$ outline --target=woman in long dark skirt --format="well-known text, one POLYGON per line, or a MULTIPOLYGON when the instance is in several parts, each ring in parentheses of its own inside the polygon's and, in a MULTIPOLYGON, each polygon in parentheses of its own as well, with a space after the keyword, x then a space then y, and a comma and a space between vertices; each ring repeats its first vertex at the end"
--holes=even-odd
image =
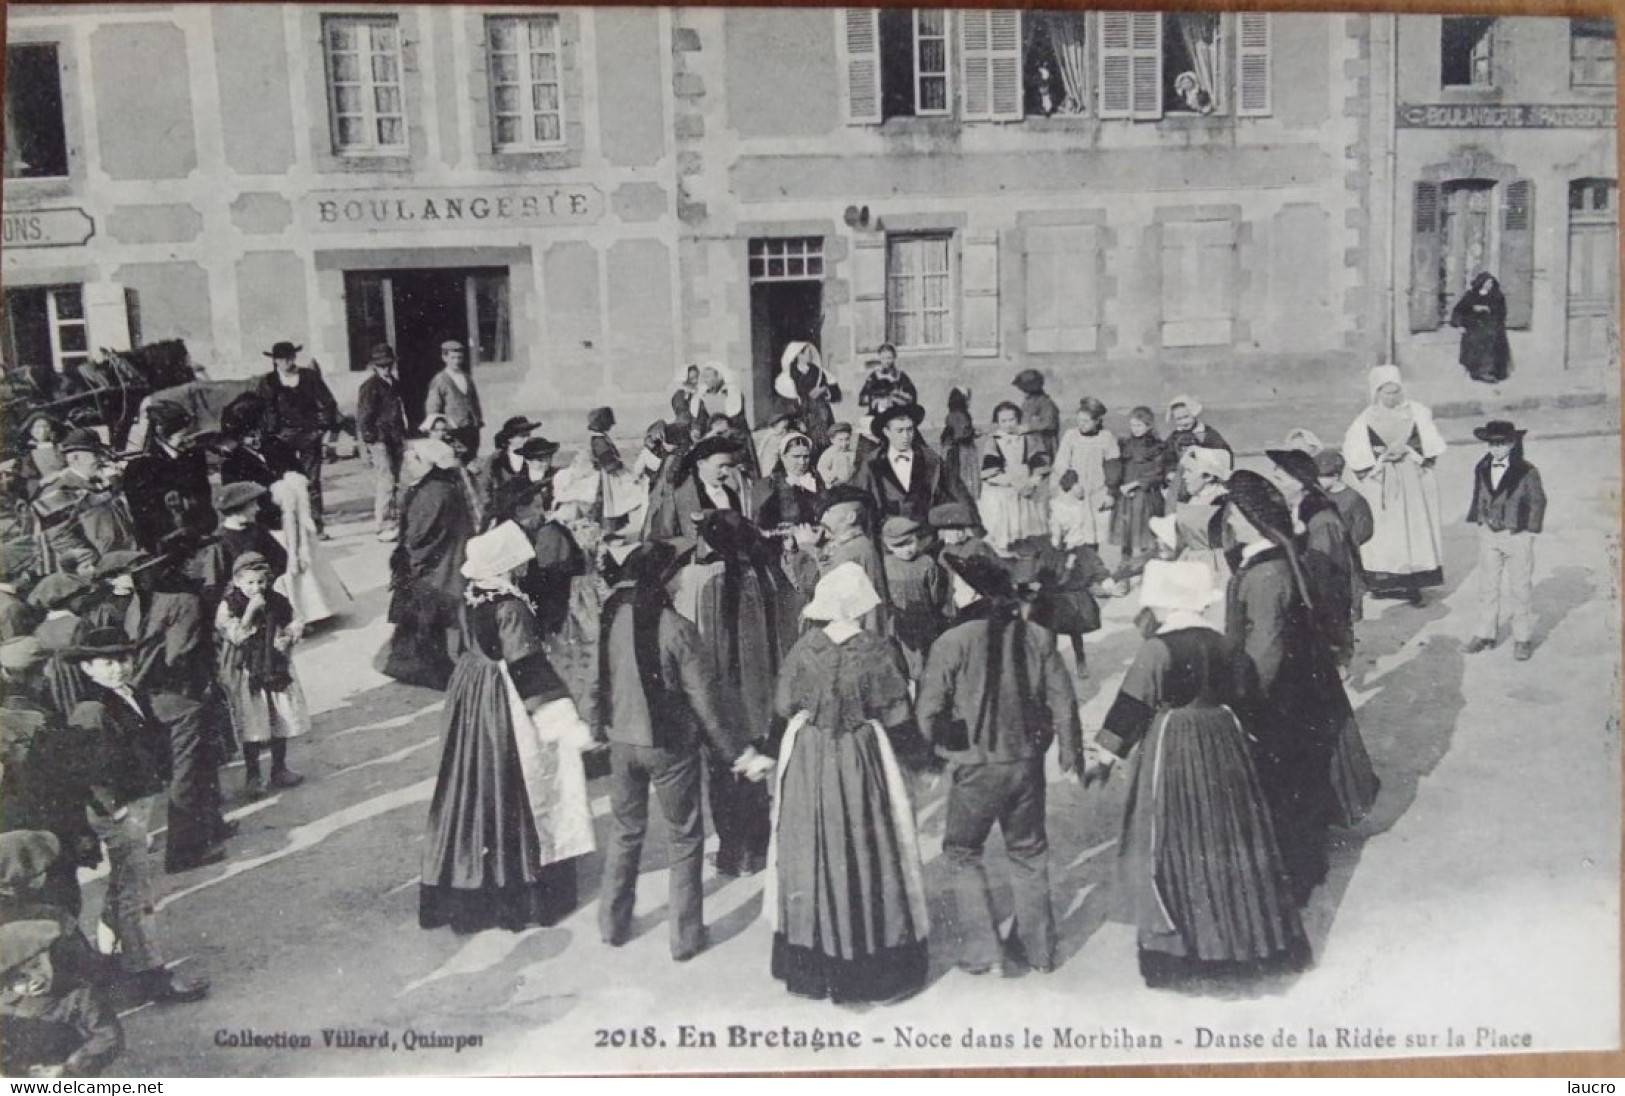
POLYGON ((592 745, 592 734, 579 717, 566 688, 547 660, 532 608, 513 581, 518 570, 534 558, 530 538, 510 521, 470 541, 462 574, 470 581, 464 597, 465 648, 452 675, 446 699, 448 727, 427 826, 418 917, 422 928, 450 927, 462 934, 500 927, 511 931, 556 923, 577 905, 575 859, 593 850, 593 830, 580 751, 592 745))
POLYGON ((956 479, 964 486, 966 497, 973 499, 979 497, 981 482, 981 458, 977 443, 977 436, 969 405, 971 393, 968 389, 957 387, 950 389, 941 440, 945 477, 950 483, 956 479))
POLYGON ((930 752, 914 725, 906 679, 888 640, 861 629, 858 620, 879 605, 879 597, 860 565, 846 562, 823 577, 803 616, 826 624, 805 634, 787 654, 779 676, 776 711, 790 720, 779 748, 765 906, 775 930, 771 971, 794 995, 845 1002, 898 1000, 921 989, 928 969, 928 913, 913 809, 897 753, 923 766, 930 752))
POLYGON ((1476 275, 1467 292, 1452 309, 1450 320, 1451 326, 1463 329, 1458 361, 1475 381, 1494 383, 1506 379, 1510 371, 1510 347, 1506 331, 1506 302, 1497 280, 1487 271, 1476 275))
POLYGON ((1112 577, 1116 582, 1124 583, 1140 574, 1146 563, 1156 555, 1156 541, 1149 522, 1164 513, 1165 497, 1161 487, 1166 474, 1165 444, 1155 432, 1155 415, 1150 408, 1141 406, 1131 410, 1129 433, 1121 442, 1122 484, 1118 489, 1119 499, 1111 514, 1111 540, 1121 551, 1120 562, 1112 577))
POLYGON ((1245 654, 1247 669, 1258 679, 1242 717, 1255 741, 1254 759, 1271 807, 1278 839, 1300 905, 1327 876, 1326 832, 1340 811, 1331 778, 1333 753, 1341 722, 1353 715, 1331 651, 1315 621, 1311 589, 1293 543, 1293 519, 1281 492, 1260 474, 1241 469, 1227 480, 1226 526, 1237 546, 1233 573, 1227 590, 1226 635, 1245 654))
POLYGON ((1203 619, 1202 612, 1217 595, 1209 569, 1199 562, 1151 562, 1145 567, 1141 603, 1158 623, 1128 671, 1096 741, 1093 775, 1136 749, 1119 850, 1128 912, 1137 928, 1140 970, 1148 985, 1160 986, 1181 975, 1298 969, 1308 961, 1309 948, 1277 842, 1269 807, 1236 711, 1243 706, 1247 675, 1236 648, 1203 619))

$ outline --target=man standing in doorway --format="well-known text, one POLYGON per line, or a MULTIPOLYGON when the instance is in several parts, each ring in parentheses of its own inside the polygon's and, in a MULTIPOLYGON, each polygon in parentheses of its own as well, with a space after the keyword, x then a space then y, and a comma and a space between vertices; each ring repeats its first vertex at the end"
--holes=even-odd
POLYGON ((296 455, 300 471, 308 481, 311 509, 319 539, 326 539, 321 474, 324 461, 324 439, 338 420, 336 400, 315 368, 300 369, 296 357, 302 347, 286 340, 275 344, 265 355, 272 358, 274 368, 260 383, 258 393, 265 406, 264 431, 288 445, 296 455))
POLYGON ((442 370, 432 378, 427 390, 425 405, 425 416, 444 415, 449 422, 451 435, 460 443, 465 464, 477 455, 484 421, 477 389, 471 376, 467 354, 462 343, 455 340, 447 340, 441 344, 442 370))
POLYGON ((374 482, 374 513, 378 539, 386 541, 394 540, 397 534, 396 526, 398 485, 404 453, 407 419, 394 371, 397 357, 389 344, 379 344, 372 349, 368 363, 372 373, 360 387, 357 410, 357 429, 361 443, 366 446, 371 463, 374 482))

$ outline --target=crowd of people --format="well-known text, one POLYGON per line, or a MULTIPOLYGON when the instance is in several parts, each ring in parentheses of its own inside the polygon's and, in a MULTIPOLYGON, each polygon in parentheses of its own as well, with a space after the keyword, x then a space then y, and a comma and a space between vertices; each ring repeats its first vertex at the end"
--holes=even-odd
MULTIPOLYGON (((670 850, 670 952, 683 961, 707 947, 701 880, 707 806, 723 876, 765 875, 773 973, 794 994, 844 1001, 898 1000, 924 985, 930 940, 974 974, 1014 961, 1043 972, 1057 964, 1045 818, 1047 753, 1089 786, 1126 759, 1134 772, 1121 843, 1125 897, 1149 985, 1204 972, 1301 968, 1311 957, 1299 912, 1326 875, 1328 834, 1367 815, 1379 786, 1344 687, 1366 595, 1419 601, 1443 580, 1440 502, 1432 471, 1445 443, 1392 366, 1371 371, 1371 402, 1336 449, 1300 430, 1249 472, 1191 395, 1129 410, 1125 437, 1106 430, 1107 407, 1085 395, 1071 425, 1031 368, 979 426, 967 390, 951 392, 938 449, 925 443, 917 389, 888 346, 869 364, 853 404, 810 343, 786 347, 766 428, 750 432, 740 382, 722 365, 688 366, 631 461, 616 446, 613 409, 594 409, 573 462, 524 415, 505 420, 482 458, 483 415, 461 344, 447 344, 424 422, 412 428, 385 345, 372 351, 356 419, 374 477, 376 535, 392 543, 388 642, 374 664, 392 679, 445 692, 446 735, 423 851, 419 923, 464 932, 555 923, 578 906, 577 863, 596 849, 586 781, 606 771, 612 808, 598 918, 606 945, 627 942, 652 789, 670 850), (1075 685, 1089 674, 1084 637, 1101 627, 1100 600, 1135 595, 1144 641, 1099 729, 1081 727, 1075 685), (947 778, 948 925, 931 928, 913 804, 920 782, 947 778), (982 858, 997 822, 1010 868, 1015 927, 1002 937, 982 858)), ((183 873, 227 856, 220 766, 241 752, 246 798, 300 785, 288 750, 311 726, 292 655, 305 630, 345 595, 322 575, 324 524, 312 439, 333 416, 332 396, 286 343, 264 385, 232 402, 208 435, 173 405, 153 404, 142 453, 109 454, 97 434, 36 419, 1 472, 0 651, 4 737, 0 832, 4 1015, 63 1014, 79 1041, 42 1022, 38 1040, 7 1040, 8 1072, 91 1073, 117 1052, 117 1024, 96 994, 187 1002, 208 989, 167 969, 154 911, 149 836, 165 804, 164 870, 183 873), (106 860, 111 871, 100 916, 84 920, 76 871, 106 860)), ((1512 424, 1490 423, 1470 520, 1484 525, 1485 621, 1473 651, 1496 645, 1501 573, 1510 576, 1516 658, 1531 654, 1528 572, 1545 500, 1512 424)))

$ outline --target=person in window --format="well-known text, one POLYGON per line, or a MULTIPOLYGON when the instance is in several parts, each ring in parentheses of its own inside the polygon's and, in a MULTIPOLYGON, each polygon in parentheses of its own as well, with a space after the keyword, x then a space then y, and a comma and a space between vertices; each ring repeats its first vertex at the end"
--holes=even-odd
POLYGON ((1027 113, 1049 117, 1061 110, 1067 98, 1064 83, 1050 62, 1046 60, 1039 62, 1029 77, 1027 92, 1027 113))
POLYGON ((1370 503, 1375 517, 1375 533, 1361 551, 1367 590, 1378 598, 1401 598, 1420 606, 1425 588, 1443 585, 1443 540, 1441 510, 1433 465, 1447 449, 1429 408, 1405 396, 1399 369, 1387 364, 1371 370, 1368 380, 1372 402, 1349 426, 1342 448, 1346 464, 1370 503))
POLYGON ((469 371, 468 357, 462 342, 448 339, 441 344, 442 370, 431 379, 425 399, 425 416, 445 415, 450 433, 457 443, 464 463, 473 459, 478 453, 484 420, 477 388, 469 371))
POLYGON ((1174 89, 1184 109, 1190 112, 1204 115, 1212 113, 1214 106, 1212 96, 1200 86, 1197 76, 1192 72, 1183 72, 1176 76, 1174 83, 1174 89))
POLYGON ((260 381, 257 393, 265 405, 263 427, 266 433, 279 438, 294 451, 307 484, 311 512, 319 539, 326 539, 321 473, 324 460, 324 438, 337 423, 338 415, 336 401, 315 367, 300 369, 296 355, 303 348, 291 342, 281 341, 265 354, 272 358, 274 369, 260 381))
POLYGON ((1506 330, 1506 302, 1498 281, 1488 272, 1480 272, 1473 280, 1467 292, 1453 308, 1450 320, 1451 326, 1463 329, 1458 360, 1472 379, 1486 383, 1496 383, 1506 379, 1510 370, 1510 348, 1506 330))

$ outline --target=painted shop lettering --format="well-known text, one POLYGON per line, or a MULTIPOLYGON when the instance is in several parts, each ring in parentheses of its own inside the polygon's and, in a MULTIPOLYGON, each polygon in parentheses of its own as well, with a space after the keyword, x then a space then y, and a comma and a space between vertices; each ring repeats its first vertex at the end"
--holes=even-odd
POLYGON ((324 197, 313 203, 317 225, 364 228, 463 223, 508 223, 565 224, 595 220, 598 212, 595 193, 584 190, 554 190, 527 194, 413 195, 370 197, 324 197))

